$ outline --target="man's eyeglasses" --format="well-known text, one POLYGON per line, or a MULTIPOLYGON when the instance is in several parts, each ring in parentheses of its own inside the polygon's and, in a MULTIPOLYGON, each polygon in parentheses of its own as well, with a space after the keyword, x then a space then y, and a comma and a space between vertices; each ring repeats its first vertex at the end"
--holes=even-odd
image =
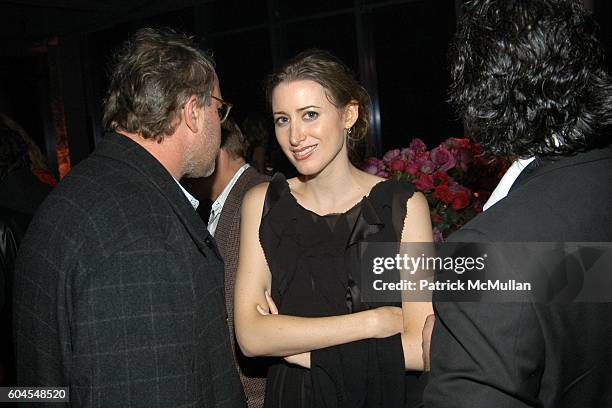
POLYGON ((221 104, 217 109, 221 123, 223 123, 227 118, 233 105, 232 103, 223 100, 211 94, 211 98, 215 99, 217 101, 221 104))

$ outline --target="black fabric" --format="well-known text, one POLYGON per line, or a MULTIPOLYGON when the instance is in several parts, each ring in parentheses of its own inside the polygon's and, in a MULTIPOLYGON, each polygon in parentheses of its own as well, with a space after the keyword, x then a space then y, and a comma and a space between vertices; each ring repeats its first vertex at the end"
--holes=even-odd
POLYGON ((0 181, 0 207, 8 209, 32 216, 51 190, 51 187, 37 179, 32 173, 29 168, 21 168, 9 174, 0 181))
MULTIPOLYGON (((309 317, 340 315, 381 306, 381 303, 369 304, 362 301, 359 294, 359 259, 357 251, 359 242, 400 242, 407 201, 415 191, 412 184, 388 180, 377 184, 366 198, 345 213, 320 216, 300 206, 291 193, 284 177, 277 173, 270 183, 266 196, 260 229, 260 239, 272 276, 272 296, 282 314, 309 317), (404 203, 399 207, 393 205, 394 201, 404 203)), ((265 407, 392 407, 411 406, 420 401, 422 389, 418 387, 416 374, 405 373, 400 335, 383 339, 369 339, 311 352, 311 371, 290 365, 281 360, 268 371, 265 407)))
POLYGON ((19 384, 26 386, 70 386, 71 407, 244 407, 244 398, 231 355, 223 293, 223 267, 205 226, 173 178, 156 159, 140 146, 125 136, 109 133, 92 155, 73 169, 52 192, 36 214, 24 239, 17 261, 15 291, 15 329, 19 384))
MULTIPOLYGON (((525 303, 495 304, 434 302, 436 318, 431 346, 431 373, 424 399, 427 408, 531 407, 552 408, 571 408, 580 407, 601 408, 612 407, 612 303, 547 304, 541 303, 525 303)), ((514 184, 508 196, 474 219, 449 239, 456 242, 612 242, 612 148, 608 147, 554 160, 539 157, 527 167, 514 184)))
POLYGON ((12 285, 14 278, 14 267, 18 249, 32 216, 5 208, 0 208, 0 366, 3 374, 0 380, 0 385, 5 386, 12 386, 16 385, 16 374, 14 350, 12 336, 12 285))
POLYGON ((31 172, 29 168, 25 167, 13 171, 0 181, 0 364, 3 368, 4 378, 1 384, 7 386, 16 384, 16 373, 14 351, 12 336, 12 285, 14 278, 14 267, 18 249, 33 215, 39 206, 50 191, 51 187, 39 181, 31 172))

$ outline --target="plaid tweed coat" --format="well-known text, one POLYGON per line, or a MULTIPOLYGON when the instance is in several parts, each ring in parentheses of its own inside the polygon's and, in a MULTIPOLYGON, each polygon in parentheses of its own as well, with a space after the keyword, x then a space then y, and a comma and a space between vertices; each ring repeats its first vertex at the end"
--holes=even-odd
POLYGON ((232 342, 241 379, 248 402, 249 408, 259 408, 263 406, 265 390, 267 359, 259 358, 247 358, 242 355, 235 341, 233 319, 233 305, 235 277, 238 265, 238 258, 240 243, 240 214, 243 197, 249 189, 256 185, 270 180, 270 177, 258 173, 253 167, 249 167, 243 172, 234 185, 224 203, 215 233, 215 239, 225 264, 225 289, 227 313, 229 317, 228 322, 232 342))
POLYGON ((45 201, 36 215, 25 238, 17 260, 15 291, 15 332, 19 384, 25 386, 69 386, 71 405, 81 407, 243 407, 245 403, 238 376, 232 360, 223 293, 223 266, 205 226, 172 177, 156 159, 129 138, 110 133, 92 155, 74 168, 45 201))

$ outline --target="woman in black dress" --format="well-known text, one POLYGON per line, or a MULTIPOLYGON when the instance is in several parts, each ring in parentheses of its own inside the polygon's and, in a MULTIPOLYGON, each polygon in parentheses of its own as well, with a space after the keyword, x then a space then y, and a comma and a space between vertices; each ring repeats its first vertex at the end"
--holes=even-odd
POLYGON ((418 402, 421 394, 416 373, 423 369, 421 334, 426 315, 433 313, 430 303, 407 302, 394 305, 369 304, 360 299, 357 242, 432 242, 432 233, 427 202, 423 195, 415 191, 412 184, 382 179, 359 170, 351 162, 351 149, 366 137, 369 125, 370 104, 368 95, 343 63, 327 52, 312 49, 299 55, 270 78, 269 89, 277 141, 300 175, 288 180, 277 174, 271 182, 254 187, 243 199, 240 256, 235 292, 235 323, 237 339, 244 355, 285 357, 269 369, 265 407, 402 407, 418 402))

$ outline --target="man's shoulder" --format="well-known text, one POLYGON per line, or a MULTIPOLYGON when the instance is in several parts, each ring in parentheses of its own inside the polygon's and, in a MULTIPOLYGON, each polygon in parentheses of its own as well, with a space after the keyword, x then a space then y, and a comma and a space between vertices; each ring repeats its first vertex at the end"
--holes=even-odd
MULTIPOLYGON (((74 210, 93 211, 97 208, 110 206, 125 207, 130 197, 134 197, 151 191, 151 187, 143 179, 131 174, 129 167, 120 172, 118 168, 110 169, 106 168, 93 160, 87 159, 82 163, 73 169, 69 173, 50 194, 40 211, 56 211, 56 208, 62 209, 68 207, 74 210)), ((116 167, 122 167, 119 163, 116 167)))
POLYGON ((239 177, 232 189, 226 201, 226 205, 233 203, 239 208, 243 201, 246 194, 256 186, 260 184, 268 182, 271 178, 258 172, 253 167, 249 167, 239 177))
POLYGON ((119 162, 113 163, 95 158, 90 158, 75 167, 58 185, 39 209, 34 218, 33 227, 36 233, 54 233, 70 234, 75 237, 95 235, 101 238, 105 235, 112 236, 121 228, 136 236, 141 230, 149 234, 155 229, 167 224, 167 220, 172 214, 168 201, 154 184, 129 166, 119 162), (62 229, 58 230, 55 225, 61 225, 62 229))
POLYGON ((612 230, 612 215, 606 210, 612 198, 612 172, 605 170, 605 160, 577 160, 582 157, 576 157, 554 163, 552 168, 546 167, 536 170, 534 175, 512 189, 507 196, 482 213, 478 215, 451 237, 454 241, 470 239, 474 242, 483 241, 574 241, 607 240, 612 239, 608 231, 612 230))
POLYGON ((270 181, 271 177, 260 173, 253 167, 248 167, 243 173, 240 177, 238 181, 239 182, 243 183, 245 187, 245 191, 253 187, 258 184, 270 181))

